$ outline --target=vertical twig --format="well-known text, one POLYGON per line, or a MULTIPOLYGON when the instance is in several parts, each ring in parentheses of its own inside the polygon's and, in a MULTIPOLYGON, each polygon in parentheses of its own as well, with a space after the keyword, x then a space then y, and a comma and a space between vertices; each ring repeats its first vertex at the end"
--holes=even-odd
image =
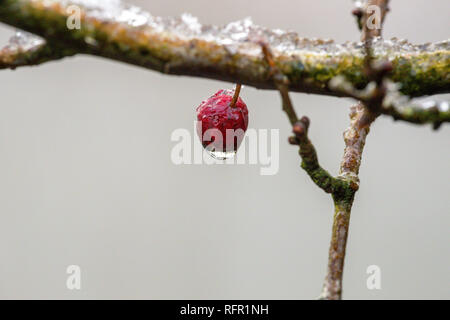
POLYGON ((350 125, 344 133, 345 148, 343 158, 341 164, 339 177, 349 183, 350 188, 344 193, 333 195, 335 211, 333 221, 332 234, 329 251, 329 257, 327 274, 325 279, 322 293, 320 298, 330 300, 339 300, 342 296, 342 283, 347 240, 348 236, 350 217, 354 196, 359 187, 359 180, 358 176, 361 159, 366 137, 369 132, 369 127, 365 126, 361 128, 359 124, 367 115, 368 110, 360 103, 351 108, 350 117, 351 121, 350 125))
POLYGON ((362 21, 361 25, 362 29, 361 40, 364 41, 371 39, 375 37, 381 37, 382 33, 382 29, 381 27, 384 21, 385 15, 389 11, 388 4, 389 0, 366 0, 366 5, 363 9, 362 21), (380 19, 381 20, 376 23, 379 24, 380 28, 373 28, 367 23, 371 15, 375 14, 375 12, 369 11, 368 12, 367 8, 372 6, 376 6, 379 10, 380 16, 372 16, 376 19, 380 19))
POLYGON ((236 85, 235 90, 232 101, 231 102, 230 106, 232 109, 235 105, 239 97, 240 92, 241 90, 241 86, 243 86, 239 83, 237 84, 236 85))
MULTIPOLYGON (((342 298, 342 283, 347 240, 348 236, 351 210, 355 194, 359 187, 359 179, 358 177, 362 154, 369 128, 371 123, 376 119, 377 115, 373 113, 373 108, 368 108, 360 102, 357 105, 352 107, 350 113, 351 124, 344 133, 345 148, 340 170, 340 178, 348 182, 350 186, 347 193, 339 194, 333 194, 335 211, 333 219, 332 235, 330 244, 327 274, 325 278, 323 289, 320 298, 331 300, 338 300, 342 298)), ((362 27, 361 41, 365 42, 366 48, 366 61, 368 74, 376 72, 372 68, 371 44, 373 37, 381 36, 381 25, 388 10, 388 0, 369 0, 362 14, 361 29, 362 27), (379 7, 381 14, 380 29, 369 29, 367 22, 368 14, 366 8, 371 5, 375 5, 379 7)))
POLYGON ((286 114, 292 126, 294 126, 298 120, 298 117, 289 96, 289 82, 287 78, 280 71, 277 67, 274 61, 272 52, 268 46, 264 41, 259 41, 263 54, 265 60, 269 66, 269 76, 273 79, 276 86, 280 94, 282 101, 282 106, 283 110, 286 114))

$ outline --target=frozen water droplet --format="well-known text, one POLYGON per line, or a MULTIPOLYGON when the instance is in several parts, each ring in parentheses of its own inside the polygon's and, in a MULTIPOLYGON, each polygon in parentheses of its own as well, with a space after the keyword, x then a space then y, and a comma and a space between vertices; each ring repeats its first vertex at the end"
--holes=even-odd
POLYGON ((354 4, 356 8, 361 9, 364 7, 364 1, 360 0, 354 0, 354 4))
POLYGON ((236 155, 236 151, 225 151, 227 152, 219 151, 211 151, 206 149, 206 150, 210 156, 216 159, 221 160, 225 160, 233 158, 236 155))
POLYGON ((185 30, 187 33, 191 33, 194 35, 200 34, 202 30, 202 25, 199 23, 198 18, 188 13, 183 13, 180 18, 183 24, 184 24, 185 30))
POLYGON ((449 112, 450 110, 450 106, 448 102, 446 101, 442 101, 444 102, 440 102, 442 103, 439 105, 441 113, 442 112, 449 112))
POLYGON ((13 37, 10 38, 9 43, 3 48, 11 52, 31 52, 40 48, 45 44, 45 40, 39 37, 29 33, 19 30, 18 30, 13 37))

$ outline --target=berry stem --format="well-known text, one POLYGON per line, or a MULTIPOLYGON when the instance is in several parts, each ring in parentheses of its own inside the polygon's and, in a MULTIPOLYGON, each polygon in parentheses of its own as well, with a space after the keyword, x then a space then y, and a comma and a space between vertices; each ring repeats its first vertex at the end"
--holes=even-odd
POLYGON ((238 100, 241 88, 242 85, 239 83, 237 83, 235 89, 234 95, 232 101, 230 105, 231 108, 234 108, 237 101, 238 100))

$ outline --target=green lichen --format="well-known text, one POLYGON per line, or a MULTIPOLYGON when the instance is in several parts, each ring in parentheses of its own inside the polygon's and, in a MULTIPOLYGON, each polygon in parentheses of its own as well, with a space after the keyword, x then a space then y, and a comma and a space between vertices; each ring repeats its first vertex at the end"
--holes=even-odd
MULTIPOLYGON (((268 69, 262 56, 250 55, 240 51, 230 52, 225 45, 200 39, 179 39, 169 32, 153 32, 150 27, 144 32, 145 28, 135 28, 119 22, 111 21, 105 22, 87 14, 83 16, 81 29, 68 30, 66 25, 67 19, 65 4, 57 3, 49 7, 44 7, 44 0, 29 1, 25 0, 0 0, 0 21, 42 36, 52 43, 59 45, 59 51, 62 47, 70 48, 71 52, 84 53, 106 57, 159 71, 166 72, 168 65, 177 66, 169 69, 171 73, 207 77, 246 84, 261 88, 276 88, 268 73, 268 69)), ((357 88, 363 88, 369 83, 363 72, 364 64, 363 54, 355 54, 345 50, 336 54, 319 54, 313 50, 303 50, 297 54, 290 55, 282 53, 275 57, 277 66, 290 82, 289 89, 293 91, 308 92, 329 95, 336 95, 328 86, 328 82, 337 75, 342 75, 357 88)), ((424 52, 415 54, 385 52, 374 58, 392 60, 394 67, 391 78, 401 84, 401 92, 412 97, 446 92, 450 92, 450 52, 446 48, 436 52, 424 52)), ((37 59, 40 63, 51 60, 52 56, 47 59, 37 59)))

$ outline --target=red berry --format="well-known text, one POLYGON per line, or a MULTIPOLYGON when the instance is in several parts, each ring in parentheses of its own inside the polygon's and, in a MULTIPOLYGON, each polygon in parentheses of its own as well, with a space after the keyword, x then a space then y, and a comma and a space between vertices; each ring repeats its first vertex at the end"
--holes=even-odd
POLYGON ((197 132, 204 147, 211 152, 211 155, 217 158, 227 158, 230 154, 234 155, 243 139, 248 126, 248 110, 246 105, 239 96, 234 106, 231 106, 235 90, 220 90, 201 104, 197 109, 197 132))

